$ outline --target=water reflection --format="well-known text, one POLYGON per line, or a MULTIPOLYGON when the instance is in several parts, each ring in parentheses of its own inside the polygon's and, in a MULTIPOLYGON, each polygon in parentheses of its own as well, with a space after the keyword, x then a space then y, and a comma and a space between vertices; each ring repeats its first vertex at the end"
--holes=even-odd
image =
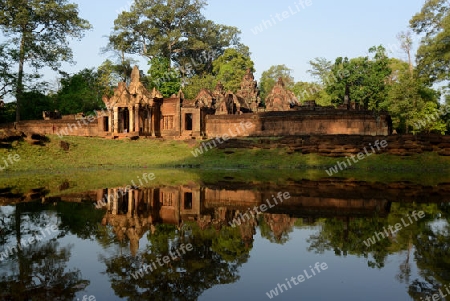
MULTIPOLYGON (((346 258, 366 258, 367 266, 352 272, 363 275, 370 269, 382 269, 393 263, 388 260, 393 253, 402 258, 395 268, 398 286, 415 301, 439 292, 445 284, 450 283, 449 248, 449 207, 446 201, 448 188, 444 185, 437 188, 427 197, 430 187, 406 190, 403 185, 393 185, 385 190, 359 183, 321 183, 307 181, 276 186, 249 187, 241 184, 167 186, 133 189, 118 194, 119 187, 57 197, 42 197, 39 202, 21 203, 13 207, 1 207, 3 225, 0 237, 2 247, 27 235, 42 226, 42 214, 57 216, 58 239, 38 244, 15 257, 0 261, 2 300, 44 300, 38 298, 70 300, 94 279, 83 279, 83 265, 77 269, 68 269, 66 264, 71 258, 71 244, 59 245, 64 237, 91 241, 91 248, 96 249, 105 275, 115 296, 119 299, 140 300, 197 300, 208 290, 220 284, 232 284, 240 281, 240 275, 252 256, 261 251, 255 248, 255 240, 261 239, 274 244, 287 245, 294 233, 300 231, 309 233, 306 240, 307 250, 299 250, 299 255, 307 253, 346 258), (426 212, 425 217, 371 245, 363 244, 364 240, 399 222, 414 210, 426 212), (140 277, 135 277, 142 267, 180 248, 184 244, 193 244, 192 250, 140 277), (242 218, 250 209, 263 204, 281 191, 290 193, 290 198, 263 212, 242 218), (101 200, 108 200, 103 207, 95 209, 94 205, 101 200)), ((284 279, 274 279, 275 284, 284 279)), ((324 281, 324 286, 333 284, 324 281)))
MULTIPOLYGON (((2 226, 0 234, 1 247, 0 254, 0 300, 73 300, 76 292, 89 285, 90 281, 83 278, 79 269, 70 269, 66 267, 71 255, 71 245, 61 247, 56 237, 45 237, 45 231, 49 224, 60 225, 58 220, 51 222, 55 215, 44 211, 36 211, 37 207, 32 204, 17 204, 14 209, 1 206, 0 219, 2 226), (35 241, 29 240, 30 237, 38 237, 42 239, 35 241), (26 245, 25 241, 32 242, 26 245)), ((59 238, 65 235, 62 231, 57 231, 59 238)))

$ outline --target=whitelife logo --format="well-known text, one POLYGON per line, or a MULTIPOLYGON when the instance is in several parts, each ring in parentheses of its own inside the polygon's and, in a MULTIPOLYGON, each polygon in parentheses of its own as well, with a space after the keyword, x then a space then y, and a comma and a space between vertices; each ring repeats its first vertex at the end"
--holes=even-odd
MULTIPOLYGON (((393 234, 402 229, 404 228, 402 227, 407 227, 414 223, 418 221, 418 218, 422 219, 425 215, 424 211, 418 211, 420 212, 413 211, 411 214, 414 219, 414 222, 412 219, 409 215, 408 213, 407 217, 410 223, 405 222, 404 218, 401 219, 401 223, 396 223, 395 226, 390 225, 388 228, 391 234, 393 234), (395 230, 392 229, 395 227, 395 230)), ((383 232, 375 232, 373 236, 362 242, 367 246, 368 247, 369 247, 382 239, 389 237, 389 233, 385 227, 383 227, 383 232)))
MULTIPOLYGON (((131 276, 136 280, 143 277, 146 273, 147 275, 149 268, 151 273, 152 272, 158 268, 156 265, 154 260, 152 260, 149 265, 145 264, 144 263, 142 268, 141 268, 136 272, 135 273, 131 273, 131 276)), ((170 257, 166 255, 167 256, 160 257, 156 260, 159 265, 159 267, 161 267, 165 264, 169 264, 171 260, 179 260, 182 255, 181 255, 179 250, 177 249, 175 254, 170 251, 169 252, 170 257)), ((193 249, 193 245, 189 243, 187 244, 181 244, 179 248, 182 252, 184 256, 185 255, 187 250, 188 251, 192 251, 193 249)))
POLYGON ((263 32, 264 31, 277 24, 277 19, 279 23, 280 22, 292 16, 297 14, 308 7, 312 5, 312 1, 310 0, 299 0, 298 2, 294 2, 295 9, 291 6, 289 6, 287 10, 286 10, 281 13, 276 13, 274 18, 274 15, 270 15, 270 20, 262 20, 262 22, 257 26, 251 29, 252 33, 256 35, 263 32))
POLYGON ((279 198, 278 199, 273 195, 272 194, 272 198, 275 204, 271 204, 271 202, 267 198, 265 205, 264 203, 258 206, 253 207, 252 209, 250 208, 249 207, 247 212, 243 214, 241 213, 238 218, 234 218, 229 224, 233 228, 251 219, 251 216, 253 216, 257 214, 261 214, 266 211, 270 208, 272 208, 278 205, 278 200, 282 203, 285 200, 290 198, 290 196, 289 192, 278 192, 277 197, 279 198), (260 211, 257 210, 259 209, 260 211))
MULTIPOLYGON (((137 189, 143 186, 143 183, 140 177, 138 175, 138 178, 140 185, 136 185, 134 180, 130 182, 132 183, 132 185, 128 185, 124 188, 119 188, 116 192, 115 194, 107 194, 109 193, 104 194, 104 196, 102 200, 98 200, 96 206, 95 204, 95 208, 99 209, 107 205, 107 203, 113 200, 123 196, 129 191, 132 189, 137 189)), ((143 173, 142 177, 146 184, 147 184, 155 179, 155 174, 153 173, 143 173)))
MULTIPOLYGON (((376 151, 370 142, 369 144, 370 148, 372 149, 372 153, 368 152, 366 147, 363 149, 365 153, 365 155, 363 152, 359 152, 356 156, 358 159, 355 158, 355 155, 351 155, 349 159, 347 156, 345 157, 347 160, 347 164, 345 161, 341 162, 338 161, 336 165, 326 170, 326 173, 331 177, 334 173, 338 173, 340 168, 341 171, 347 168, 352 165, 352 164, 350 160, 351 158, 354 163, 356 163, 377 152, 376 151), (348 167, 347 165, 348 162, 348 167)), ((386 140, 380 140, 382 141, 376 140, 374 144, 378 151, 380 151, 380 145, 383 149, 388 146, 388 144, 386 140)))
POLYGON ((0 170, 2 171, 9 167, 15 163, 20 161, 20 159, 21 159, 19 154, 13 154, 15 155, 9 154, 7 158, 5 159, 4 157, 2 158, 4 165, 0 164, 0 170))
POLYGON ((198 147, 193 151, 191 151, 191 152, 195 158, 207 151, 214 148, 215 147, 217 147, 216 140, 221 144, 230 139, 230 136, 235 137, 244 133, 249 129, 250 129, 256 126, 253 123, 249 122, 240 122, 240 125, 235 125, 235 129, 236 133, 234 133, 230 127, 229 131, 228 131, 230 135, 226 134, 222 135, 222 137, 217 137, 215 138, 210 140, 210 142, 202 142, 200 147, 198 147))
POLYGON ((41 241, 49 235, 49 237, 52 233, 56 233, 58 230, 58 226, 56 225, 47 225, 46 228, 41 229, 40 232, 43 235, 37 235, 29 237, 27 240, 23 239, 15 246, 9 246, 2 251, 4 252, 0 252, 0 261, 2 261, 8 259, 8 257, 13 255, 19 251, 17 250, 21 250, 21 251, 25 248, 30 245, 41 241))

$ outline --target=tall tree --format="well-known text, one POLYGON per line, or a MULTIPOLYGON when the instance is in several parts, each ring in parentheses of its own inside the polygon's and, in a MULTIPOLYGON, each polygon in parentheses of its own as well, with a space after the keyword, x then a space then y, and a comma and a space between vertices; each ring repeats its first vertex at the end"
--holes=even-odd
POLYGON ((262 73, 260 80, 259 87, 261 92, 260 93, 261 99, 265 100, 268 95, 277 82, 278 78, 282 78, 287 88, 292 88, 294 84, 294 79, 291 74, 292 70, 287 67, 288 66, 284 65, 276 65, 272 66, 267 70, 262 73))
POLYGON ((413 43, 413 40, 411 36, 411 32, 407 31, 408 32, 400 32, 397 36, 398 41, 399 39, 401 49, 406 53, 408 57, 408 60, 409 72, 412 77, 414 68, 412 62, 411 55, 411 51, 413 43))
POLYGON ((58 67, 61 61, 72 61, 73 54, 71 49, 68 45, 67 37, 80 38, 83 36, 83 31, 91 28, 90 23, 86 20, 79 18, 78 13, 78 6, 65 0, 4 0, 0 2, 0 28, 7 37, 10 37, 9 43, 13 45, 18 45, 17 55, 13 58, 18 65, 17 82, 15 94, 17 100, 16 121, 20 121, 20 109, 24 91, 24 66, 26 62, 37 69, 47 65, 55 69, 58 67))
POLYGON ((310 60, 309 63, 311 67, 311 69, 307 70, 308 73, 317 78, 320 80, 320 84, 325 85, 328 83, 330 75, 333 65, 333 63, 325 58, 321 57, 317 57, 313 60, 310 60))
POLYGON ((425 34, 418 49, 416 57, 419 76, 428 82, 432 83, 446 80, 450 80, 450 6, 448 0, 427 0, 420 12, 415 15, 410 21, 410 26, 415 33, 420 34, 425 34))
MULTIPOLYGON (((157 56, 167 58, 171 65, 184 66, 189 59, 195 62, 195 68, 212 68, 211 61, 220 56, 226 47, 239 45, 239 30, 234 27, 216 24, 210 20, 206 20, 201 11, 206 5, 206 1, 200 0, 135 0, 129 11, 123 11, 114 22, 114 30, 109 39, 110 45, 117 50, 144 56, 150 59, 157 56), (205 53, 209 59, 204 60, 205 53)), ((185 70, 181 67, 180 71, 185 70)))

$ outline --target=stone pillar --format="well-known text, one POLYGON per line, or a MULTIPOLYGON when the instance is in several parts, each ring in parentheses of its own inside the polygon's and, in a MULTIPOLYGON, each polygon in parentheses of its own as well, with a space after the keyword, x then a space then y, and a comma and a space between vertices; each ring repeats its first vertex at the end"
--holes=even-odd
POLYGON ((138 131, 138 135, 139 135, 140 129, 140 119, 139 108, 139 104, 137 104, 134 106, 135 114, 135 126, 134 128, 137 133, 138 131))
POLYGON ((108 119, 108 132, 113 132, 113 119, 114 115, 112 110, 108 110, 108 115, 107 113, 108 119))
POLYGON ((132 106, 127 108, 129 109, 129 133, 133 132, 134 130, 134 107, 132 106))
POLYGON ((148 124, 149 128, 149 132, 151 136, 154 136, 154 126, 153 122, 154 118, 154 109, 151 107, 148 114, 149 114, 148 124))
POLYGON ((114 131, 112 132, 117 133, 119 132, 119 120, 118 111, 118 107, 114 107, 113 110, 113 119, 114 131))

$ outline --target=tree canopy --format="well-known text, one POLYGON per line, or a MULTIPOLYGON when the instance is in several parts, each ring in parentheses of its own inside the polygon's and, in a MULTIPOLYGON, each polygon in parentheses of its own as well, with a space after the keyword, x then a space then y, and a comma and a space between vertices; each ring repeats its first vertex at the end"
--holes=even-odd
POLYGON ((254 73, 254 64, 251 59, 248 51, 243 52, 237 49, 231 48, 225 50, 225 52, 213 62, 213 73, 218 81, 220 81, 224 85, 225 89, 235 92, 240 88, 241 81, 245 74, 247 69, 250 69, 254 73))
POLYGON ((431 83, 450 79, 450 7, 448 0, 427 0, 421 11, 410 19, 410 25, 415 33, 425 35, 422 40, 416 55, 418 72, 420 77, 431 83))
POLYGON ((170 1, 160 0, 135 0, 129 11, 123 11, 114 22, 114 31, 109 38, 110 43, 113 48, 128 53, 138 54, 149 58, 160 57, 165 57, 172 66, 172 61, 178 66, 184 66, 188 61, 203 62, 194 66, 198 69, 211 69, 212 56, 206 62, 200 59, 205 52, 222 54, 226 47, 239 45, 239 30, 234 27, 218 24, 206 19, 200 11, 206 6, 206 2, 202 0, 174 0, 170 1))
POLYGON ((326 90, 331 96, 332 102, 336 104, 343 104, 346 97, 368 109, 375 110, 379 110, 379 103, 386 99, 387 95, 386 79, 391 73, 389 66, 389 60, 385 53, 385 49, 381 46, 369 48, 369 52, 373 53, 373 57, 360 57, 351 59, 339 57, 332 68, 332 73, 336 79, 334 82, 327 86, 326 90), (342 76, 347 73, 350 76, 342 76))
POLYGON ((16 114, 16 121, 20 121, 20 109, 24 91, 24 65, 27 61, 32 67, 40 68, 46 65, 56 69, 61 61, 71 61, 73 56, 72 51, 67 42, 68 37, 79 38, 83 37, 83 31, 91 28, 90 23, 78 16, 78 8, 76 4, 69 3, 67 0, 38 0, 34 1, 22 0, 4 0, 0 2, 0 28, 5 35, 9 38, 8 43, 18 48, 11 57, 18 64, 17 83, 15 89, 17 103, 16 114))

